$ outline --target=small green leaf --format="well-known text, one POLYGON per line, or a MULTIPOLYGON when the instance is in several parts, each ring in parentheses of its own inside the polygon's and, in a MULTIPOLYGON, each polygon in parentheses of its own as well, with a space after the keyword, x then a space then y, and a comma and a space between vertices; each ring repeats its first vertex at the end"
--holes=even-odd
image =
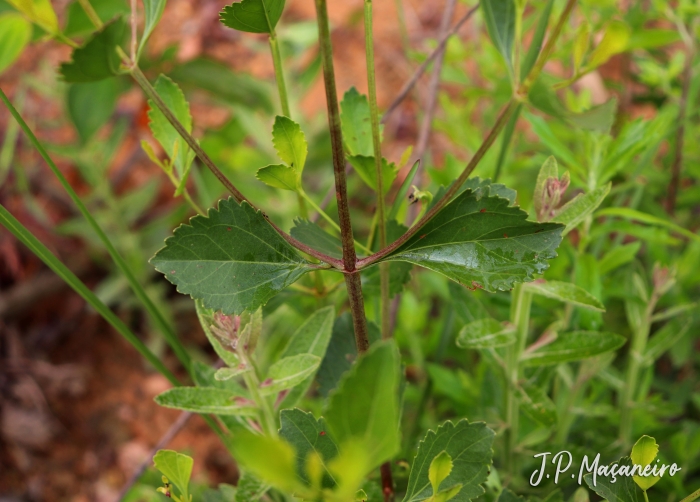
MULTIPOLYGON (((584 476, 585 481, 591 490, 609 502, 642 502, 646 500, 641 489, 638 487, 630 476, 617 476, 614 483, 611 476, 594 476, 594 473, 589 473, 584 476)), ((619 461, 614 463, 621 467, 626 465, 630 472, 633 464, 629 457, 623 457, 619 461)))
POLYGON ((521 359, 525 365, 534 366, 556 364, 588 358, 618 349, 627 342, 625 338, 616 334, 604 332, 576 331, 560 334, 555 341, 532 352, 526 352, 521 359))
POLYGON ((281 391, 295 387, 314 374, 318 368, 321 362, 321 358, 311 354, 297 354, 297 355, 286 357, 275 362, 268 370, 267 377, 260 385, 260 393, 264 396, 276 394, 281 391))
POLYGON ((51 4, 50 0, 6 0, 12 5, 32 22, 36 24, 50 34, 56 34, 59 30, 57 16, 51 4))
POLYGON ((116 49, 123 40, 126 32, 126 25, 123 18, 119 17, 104 26, 101 30, 97 32, 80 47, 75 49, 72 54, 72 61, 61 64, 60 71, 66 82, 92 82, 105 79, 119 74, 121 61, 116 49))
POLYGON ((166 242, 164 247, 151 259, 151 263, 171 282, 177 285, 180 292, 202 300, 204 307, 222 311, 226 314, 239 314, 248 309, 255 310, 283 289, 311 270, 311 264, 304 260, 274 229, 260 212, 255 210, 247 203, 239 204, 231 198, 220 201, 218 209, 210 208, 207 217, 197 216, 191 219, 189 225, 181 225, 166 242))
POLYGON ((642 49, 651 49, 671 44, 680 40, 680 34, 678 30, 672 29, 638 29, 633 32, 630 37, 627 44, 627 50, 642 49))
POLYGON ((304 134, 299 124, 288 118, 283 116, 277 116, 273 128, 273 143, 279 157, 284 162, 301 176, 306 161, 308 150, 307 142, 304 134))
POLYGON ((419 230, 409 240, 388 256, 386 260, 407 261, 438 272, 459 283, 491 292, 498 290, 510 290, 514 283, 531 280, 534 273, 541 273, 548 268, 547 260, 556 256, 555 250, 561 241, 563 226, 550 223, 538 223, 527 221, 527 213, 516 207, 510 207, 510 200, 490 195, 489 186, 477 189, 476 193, 469 189, 459 195, 419 230))
POLYGON ((22 16, 13 12, 8 12, 0 15, 0 74, 13 63, 20 55, 31 39, 32 31, 32 25, 22 16))
POLYGON ((577 74, 581 67, 584 57, 588 50, 590 35, 590 25, 585 19, 580 25, 578 29, 574 45, 573 55, 574 65, 574 73, 577 74))
POLYGON ((285 0, 243 0, 234 3, 224 8, 220 14, 220 21, 226 26, 230 28, 245 32, 256 33, 273 33, 278 22, 282 14, 285 4, 285 0))
POLYGON ((370 469, 390 459, 400 448, 398 391, 399 381, 399 353, 393 342, 381 342, 372 346, 368 352, 359 358, 352 368, 341 380, 335 393, 331 394, 325 415, 331 433, 342 449, 344 444, 355 442, 361 445, 367 458, 371 463, 370 469))
POLYGON ((240 364, 236 367, 232 367, 220 368, 215 372, 214 378, 218 381, 224 381, 229 380, 233 378, 251 370, 252 368, 244 364, 240 364))
MULTIPOLYGON (((175 167, 178 175, 182 178, 194 160, 194 153, 152 101, 149 100, 149 126, 155 139, 159 142, 163 150, 167 153, 175 167)), ((161 74, 156 81, 154 87, 157 93, 188 133, 192 132, 193 123, 188 102, 179 87, 170 78, 161 74)))
POLYGON ((504 327, 502 324, 491 318, 486 318, 469 323, 463 327, 457 336, 456 343, 458 347, 465 349, 484 349, 508 346, 515 342, 515 331, 513 327, 504 327))
POLYGON ((163 13, 167 0, 142 0, 144 5, 145 20, 143 34, 138 49, 138 55, 140 55, 154 29, 158 23, 163 13))
POLYGON ((556 300, 592 310, 604 312, 606 307, 596 298, 588 292, 572 283, 557 281, 550 281, 538 280, 534 282, 528 283, 525 287, 529 292, 556 300))
MULTIPOLYGON (((366 96, 359 93, 354 87, 346 92, 340 104, 341 112, 341 126, 347 154, 351 156, 359 155, 370 157, 374 155, 369 104, 366 96)), ((373 167, 371 172, 375 172, 373 167)))
POLYGON ((531 385, 523 388, 518 388, 517 394, 520 400, 523 411, 532 419, 546 426, 553 426, 557 421, 557 413, 555 405, 546 393, 539 387, 531 385))
POLYGON ((482 9, 489 35, 492 41, 505 60, 511 72, 513 68, 512 55, 513 45, 515 36, 516 8, 514 0, 484 0, 481 4, 482 9))
POLYGON ((606 62, 614 55, 623 52, 627 49, 628 42, 630 38, 630 29, 626 24, 620 21, 611 21, 606 27, 603 38, 591 55, 589 62, 586 67, 587 71, 593 70, 606 62))
POLYGON ((193 466, 193 459, 190 457, 172 450, 159 450, 153 458, 154 466, 175 485, 183 496, 183 500, 189 500, 188 496, 189 484, 193 466))
POLYGON ((446 451, 442 450, 430 463, 428 477, 434 494, 438 494, 440 490, 440 484, 451 474, 453 467, 452 457, 446 451))
MULTIPOLYGON (((376 166, 374 156, 355 155, 348 157, 348 160, 360 177, 372 190, 377 191, 376 166)), ((382 158, 382 174, 383 190, 385 194, 389 191, 397 175, 397 169, 395 163, 389 163, 386 158, 382 158)))
POLYGON ((668 220, 655 216, 627 207, 612 207, 603 209, 597 213, 600 216, 614 216, 645 223, 666 228, 696 242, 700 242, 700 235, 692 232, 668 220))
MULTIPOLYGON (((329 306, 316 311, 302 324, 292 336, 288 344, 282 352, 282 358, 304 354, 309 354, 321 358, 325 356, 331 337, 335 316, 335 307, 329 306)), ((301 383, 293 388, 282 401, 279 408, 295 406, 299 399, 304 396, 312 385, 316 372, 314 371, 301 383)))
POLYGON ((295 226, 290 230, 290 234, 295 238, 301 242, 312 247, 317 250, 337 259, 342 259, 342 243, 338 237, 330 234, 321 228, 318 224, 297 217, 294 222, 295 226))
POLYGON ((602 276, 627 263, 631 262, 637 255, 641 247, 641 242, 639 241, 624 245, 615 247, 603 256, 600 260, 598 264, 599 271, 602 276))
POLYGON ((204 414, 209 413, 219 415, 248 416, 257 416, 258 410, 253 402, 240 396, 236 396, 229 390, 210 387, 176 387, 159 394, 155 399, 156 403, 165 407, 204 414))
MULTIPOLYGON (((630 456, 634 465, 639 465, 642 469, 649 465, 655 460, 659 450, 659 447, 654 438, 649 436, 644 435, 634 445, 630 456)), ((646 491, 653 486, 659 481, 660 477, 651 475, 643 476, 636 475, 633 477, 634 481, 642 490, 646 491)))
POLYGON ((256 176, 259 180, 271 187, 297 192, 301 188, 299 176, 297 172, 294 169, 282 164, 278 164, 274 165, 269 165, 258 170, 256 176))
POLYGON ((664 325, 659 331, 655 332, 648 342, 644 355, 644 363, 648 365, 652 364, 679 341, 683 338, 690 328, 692 324, 692 320, 688 319, 683 322, 677 319, 664 325))
POLYGON ((448 420, 435 431, 429 431, 420 443, 410 473, 404 502, 415 502, 425 500, 434 495, 429 476, 429 472, 433 459, 444 451, 451 457, 453 465, 450 475, 440 484, 446 487, 462 484, 461 489, 453 500, 460 502, 467 502, 485 493, 482 485, 487 479, 493 453, 492 448, 495 433, 482 422, 470 423, 466 420, 462 420, 455 425, 448 420))
POLYGON ((120 88, 118 79, 106 79, 97 82, 77 83, 69 86, 67 96, 67 103, 68 113, 77 130, 82 143, 86 143, 110 118, 115 110, 120 88))
POLYGON ((538 12, 539 20, 526 56, 523 61, 521 68, 521 80, 525 79, 533 68, 540 53, 551 15, 552 7, 553 9, 554 0, 549 0, 542 11, 538 12))
POLYGON ((338 455, 338 449, 335 443, 328 433, 326 424, 323 418, 317 420, 311 413, 307 413, 297 409, 283 410, 280 414, 280 436, 292 445, 295 449, 297 461, 297 471, 302 479, 308 482, 308 477, 305 472, 305 466, 308 456, 313 453, 317 454, 320 459, 323 470, 322 487, 327 488, 333 488, 337 483, 329 469, 327 463, 338 455))
POLYGON ((566 225, 562 235, 565 235, 579 225, 584 219, 595 211, 600 206, 611 190, 612 182, 585 194, 580 194, 556 211, 553 221, 566 225))

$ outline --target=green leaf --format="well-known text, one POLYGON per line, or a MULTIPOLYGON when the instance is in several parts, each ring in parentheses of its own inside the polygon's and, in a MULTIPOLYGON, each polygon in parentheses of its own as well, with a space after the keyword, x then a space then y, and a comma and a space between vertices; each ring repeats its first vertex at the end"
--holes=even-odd
POLYGON ((166 240, 165 245, 151 260, 156 269, 165 275, 168 280, 178 286, 178 291, 202 300, 204 306, 216 310, 221 310, 226 314, 239 314, 246 310, 255 310, 283 289, 311 270, 311 264, 306 261, 277 233, 260 212, 255 210, 247 203, 239 205, 233 198, 220 201, 218 209, 210 208, 207 217, 197 216, 175 230, 174 235, 166 240))
POLYGON ((437 494, 440 490, 440 485, 449 475, 452 472, 453 466, 452 458, 447 452, 443 450, 431 461, 429 469, 428 477, 434 494, 437 494))
POLYGON ((599 272, 602 276, 627 263, 631 262, 638 253, 641 247, 641 242, 637 241, 624 245, 615 247, 603 256, 598 263, 599 272))
POLYGON ((625 207, 616 207, 612 208, 606 208, 598 212, 598 216, 615 216, 635 221, 639 221, 645 223, 666 228, 696 242, 700 242, 700 235, 694 233, 670 221, 629 208, 625 207))
POLYGON ((275 165, 269 165, 258 170, 256 176, 259 180, 271 187, 297 192, 301 188, 299 174, 292 168, 282 164, 277 164, 275 165))
POLYGON ((234 394, 229 390, 211 387, 176 387, 159 394, 155 399, 156 403, 162 406, 203 414, 208 414, 240 416, 257 416, 258 411, 254 402, 234 394))
POLYGON ((508 346, 515 342, 514 327, 504 327, 502 324, 491 318, 486 318, 469 323, 464 326, 457 336, 456 343, 458 347, 465 349, 484 349, 508 346))
POLYGON ((495 433, 482 422, 470 423, 466 420, 462 420, 455 425, 448 420, 435 431, 429 431, 420 443, 410 473, 404 502, 422 501, 431 497, 433 493, 429 477, 429 467, 435 457, 444 451, 452 457, 453 465, 451 473, 441 484, 441 488, 462 484, 462 488, 453 500, 463 502, 471 500, 485 493, 481 485, 486 481, 491 464, 493 442, 495 433))
POLYGON ((126 25, 124 19, 120 17, 106 24, 80 47, 75 49, 72 54, 72 61, 61 64, 60 71, 66 82, 92 82, 105 79, 119 74, 121 61, 116 49, 123 40, 126 32, 126 25))
POLYGON ((32 26, 22 15, 11 12, 0 14, 0 74, 13 63, 17 59, 31 39, 32 31, 32 26))
POLYGON ((666 324, 658 331, 653 334, 646 347, 644 354, 644 361, 646 365, 651 365, 667 351, 677 343, 688 331, 692 324, 692 320, 688 319, 683 322, 677 319, 666 324))
POLYGON ((547 4, 541 12, 538 12, 539 20, 526 56, 523 61, 521 68, 521 80, 524 80, 533 68, 540 53, 551 15, 554 0, 548 0, 547 4))
POLYGON ((298 409, 282 410, 280 416, 280 436, 292 445, 295 449, 297 462, 297 471, 302 479, 309 481, 305 469, 308 456, 313 453, 317 454, 320 459, 323 470, 322 487, 331 488, 337 484, 329 468, 327 463, 338 455, 338 449, 334 441, 327 432, 327 427, 323 417, 317 420, 311 413, 307 413, 298 409))
POLYGON ((613 98, 602 104, 593 107, 586 111, 579 113, 568 112, 565 118, 571 124, 582 129, 606 133, 610 130, 614 122, 617 109, 617 99, 613 98))
POLYGON ((489 195, 488 187, 474 192, 467 190, 459 195, 406 242, 385 259, 410 262, 438 272, 459 283, 491 292, 511 289, 514 283, 532 280, 533 273, 541 273, 548 267, 547 260, 556 256, 555 250, 561 241, 561 232, 564 226, 548 223, 538 223, 527 221, 527 214, 518 207, 510 207, 507 199, 489 195))
POLYGON ((189 483, 193 466, 193 459, 190 457, 172 450, 159 450, 153 458, 154 463, 156 468, 174 484, 184 496, 183 500, 188 500, 189 483))
POLYGON ((581 23, 577 31, 577 35, 575 40, 573 53, 574 69, 574 73, 577 74, 582 64, 584 57, 588 50, 590 37, 590 24, 584 19, 581 23))
MULTIPOLYGON (((645 499, 641 489, 638 487, 630 476, 617 476, 613 484, 612 477, 602 476, 598 476, 594 477, 594 473, 589 473, 584 476, 585 481, 591 490, 609 502, 643 502, 645 499)), ((611 465, 617 464, 622 469, 624 465, 631 471, 633 463, 629 457, 624 457, 611 465)))
MULTIPOLYGON (((630 456, 634 465, 639 465, 642 469, 649 465, 655 460, 659 450, 659 447, 654 438, 649 436, 644 435, 634 445, 630 456)), ((646 491, 653 486, 659 481, 660 477, 651 475, 645 476, 635 475, 633 478, 635 482, 642 490, 646 491)))
POLYGON ((602 40, 593 52, 586 67, 588 71, 595 69, 606 62, 614 55, 626 51, 631 32, 628 26, 624 23, 620 21, 611 21, 607 26, 602 40))
POLYGON ((361 356, 340 382, 336 391, 330 395, 327 409, 325 415, 331 433, 342 449, 344 444, 355 442, 361 444, 372 469, 393 457, 400 447, 398 394, 400 358, 397 349, 393 342, 381 342, 372 346, 368 352, 361 356))
POLYGON ((588 292, 572 283, 557 281, 550 281, 538 280, 526 285, 526 290, 532 293, 557 300, 567 303, 592 310, 604 312, 606 307, 596 298, 588 292))
POLYGON ((32 22, 36 24, 49 33, 53 34, 59 31, 57 16, 51 4, 50 0, 6 0, 12 5, 32 22))
MULTIPOLYGON (((323 361, 319 369, 317 378, 321 395, 326 396, 337 387, 342 377, 351 367, 357 356, 357 350, 355 341, 354 328, 350 314, 346 312, 336 319, 333 326, 331 338, 323 361)), ((380 339, 381 335, 377 326, 372 322, 368 323, 370 344, 373 344, 380 339)))
POLYGON ((535 385, 531 385, 523 388, 518 388, 517 394, 519 398, 523 412, 527 414, 532 419, 546 426, 553 426, 557 421, 557 412, 556 407, 545 391, 535 385))
MULTIPOLYGON (((69 5, 67 10, 66 21, 64 25, 63 32, 65 36, 70 38, 77 37, 84 37, 90 34, 95 30, 95 26, 87 15, 85 11, 78 0, 74 0, 69 5)), ((95 12, 101 20, 111 20, 118 16, 128 14, 130 10, 128 2, 121 0, 101 0, 98 2, 91 2, 95 12)))
POLYGON ((406 177, 404 179, 396 195, 390 211, 387 217, 387 223, 394 221, 403 203, 406 202, 406 198, 408 191, 421 163, 420 159, 417 159, 414 163, 406 177))
MULTIPOLYGON (((329 306, 316 311, 301 325, 293 335, 282 353, 282 358, 304 354, 309 354, 320 358, 324 358, 330 341, 335 318, 335 310, 333 306, 329 306)), ((313 382, 317 371, 313 371, 303 382, 291 389, 278 408, 292 407, 307 393, 313 382)))
POLYGON ((277 116, 273 128, 273 144, 280 159, 284 162, 301 176, 306 161, 308 150, 307 142, 304 134, 299 124, 288 118, 283 116, 277 116))
MULTIPOLYGON (((355 155, 348 157, 348 161, 353 167, 360 177, 372 190, 377 191, 376 168, 375 160, 374 156, 355 155)), ((382 158, 382 174, 383 190, 385 195, 389 191, 396 177, 398 171, 394 163, 389 163, 386 158, 382 158)))
POLYGON ((513 44, 515 36, 516 8, 514 0, 484 0, 481 4, 487 28, 491 39, 498 50, 504 58, 511 72, 513 68, 512 57, 513 44))
POLYGON ((70 117, 77 130, 82 143, 86 143, 110 118, 115 110, 120 88, 118 79, 106 79, 101 81, 84 83, 77 83, 69 86, 67 96, 67 110, 70 117))
POLYGON ((138 50, 138 55, 140 55, 154 29, 158 23, 163 13, 166 4, 166 0, 142 0, 144 5, 145 20, 144 24, 144 28, 138 50))
POLYGON ((609 183, 605 185, 585 194, 580 194, 575 197, 566 204, 556 211, 553 221, 566 225, 562 235, 565 235, 576 227, 597 209, 610 192, 612 183, 609 183))
POLYGON ((242 363, 235 367, 230 367, 220 368, 215 372, 214 378, 218 381, 224 381, 229 380, 233 378, 251 370, 251 367, 242 363))
MULTIPOLYGON (((168 154, 175 167, 177 173, 181 177, 187 172, 195 157, 194 153, 151 100, 149 100, 149 126, 155 139, 159 142, 164 151, 168 154)), ((161 74, 156 81, 154 87, 157 93, 188 133, 192 132, 193 123, 188 102, 179 87, 170 78, 161 74)))
MULTIPOLYGON (((354 156, 359 155, 367 157, 372 157, 374 153, 371 126, 370 110, 368 101, 366 96, 359 93, 354 87, 346 92, 340 104, 341 112, 341 125, 346 152, 350 156, 354 156)), ((375 172, 373 166, 371 173, 375 172)))
POLYGON ((627 50, 642 49, 651 49, 675 43, 681 39, 678 30, 660 29, 655 29, 642 29, 634 31, 629 38, 627 45, 627 50))
POLYGON ((254 434, 246 430, 240 430, 232 439, 232 447, 237 462, 257 477, 282 491, 292 493, 304 490, 304 486, 298 478, 296 472, 296 456, 291 445, 283 439, 254 434))
POLYGON ((286 357, 275 362, 268 370, 267 377, 260 385, 260 393, 264 396, 277 394, 278 392, 295 387, 314 374, 318 368, 321 362, 321 358, 311 354, 297 354, 297 355, 286 357))
POLYGON ((549 365, 578 360, 595 356, 618 349, 625 344, 626 339, 619 335, 606 332, 576 331, 560 334, 555 341, 532 352, 526 352, 521 359, 525 365, 532 366, 549 365))
POLYGON ((290 233, 292 236, 301 242, 312 247, 317 250, 337 259, 342 259, 342 243, 338 237, 330 234, 321 228, 318 224, 297 217, 294 222, 295 226, 291 228, 290 233))
POLYGON ((224 8, 220 14, 220 21, 226 26, 230 28, 245 32, 256 33, 273 33, 278 22, 282 14, 285 4, 285 0, 243 0, 234 3, 224 8))

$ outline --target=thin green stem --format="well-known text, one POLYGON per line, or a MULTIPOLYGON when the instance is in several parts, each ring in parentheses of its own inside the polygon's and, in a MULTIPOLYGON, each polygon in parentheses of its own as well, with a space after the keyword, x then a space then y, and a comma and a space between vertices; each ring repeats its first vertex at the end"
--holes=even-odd
POLYGON ((73 189, 24 120, 13 106, 1 88, 0 97, 31 142, 46 162, 80 212, 101 241, 121 272, 126 278, 132 290, 152 318, 182 364, 189 370, 190 362, 189 355, 178 339, 176 334, 170 325, 146 293, 141 284, 110 240, 73 189))
MULTIPOLYGON (((377 225, 379 236, 379 249, 385 248, 387 244, 386 227, 385 198, 383 183, 380 121, 377 100, 373 34, 373 5, 372 0, 365 0, 364 5, 365 37, 366 59, 370 115, 376 174, 377 196, 377 225)), ((382 338, 386 339, 391 338, 390 297, 389 286, 389 264, 381 263, 380 268, 380 321, 382 338)))
POLYGON ((699 489, 683 499, 679 502, 691 502, 699 498, 700 498, 700 489, 699 489))
POLYGON ((258 406, 261 412, 263 429, 266 434, 273 437, 277 437, 277 426, 274 413, 267 398, 261 395, 259 390, 260 382, 254 366, 249 360, 247 363, 253 365, 253 369, 243 374, 244 380, 253 400, 258 406))
POLYGON ((85 12, 89 19, 97 29, 101 29, 104 24, 97 13, 92 6, 88 0, 79 0, 79 3, 85 12))
POLYGON ((362 293, 360 276, 357 271, 357 262, 347 194, 347 185, 345 171, 345 159, 335 77, 332 56, 332 50, 326 0, 315 0, 322 63, 332 149, 336 194, 343 251, 343 263, 357 345, 358 353, 364 353, 369 347, 368 329, 364 311, 364 299, 362 293))
POLYGON ((269 38, 269 42, 272 55, 274 69, 281 106, 283 115, 290 118, 291 116, 286 86, 278 40, 274 29, 269 38))
POLYGON ((522 47, 522 40, 523 18, 526 3, 525 0, 516 0, 515 28, 513 56, 513 90, 518 88, 521 63, 522 47))
POLYGON ((648 495, 647 496, 647 491, 645 490, 643 490, 643 494, 644 496, 645 502, 649 502, 648 495))

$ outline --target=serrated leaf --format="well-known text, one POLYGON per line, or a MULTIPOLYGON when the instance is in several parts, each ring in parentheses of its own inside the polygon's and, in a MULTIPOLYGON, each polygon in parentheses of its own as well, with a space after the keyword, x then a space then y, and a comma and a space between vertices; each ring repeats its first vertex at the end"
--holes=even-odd
MULTIPOLYGON (((288 344, 282 353, 282 358, 303 354, 310 354, 324 359, 330 341, 335 317, 335 307, 329 306, 318 310, 309 317, 305 321, 292 336, 288 344)), ((300 384, 291 389, 280 405, 279 408, 291 407, 295 405, 301 397, 305 395, 313 382, 317 371, 314 371, 300 384)))
POLYGON ((332 435, 341 448, 347 443, 356 443, 362 445, 371 468, 378 466, 393 456, 400 448, 398 391, 399 379, 399 354, 394 342, 382 342, 373 345, 367 353, 361 356, 340 382, 336 391, 330 396, 325 416, 332 435))
POLYGON ((498 197, 487 196, 467 190, 451 202, 404 244, 385 259, 405 261, 436 271, 459 283, 491 292, 511 289, 514 283, 531 280, 534 273, 542 273, 548 267, 547 260, 556 256, 555 250, 561 241, 563 226, 550 223, 538 223, 527 221, 527 213, 516 207, 509 207, 509 200, 498 197))
POLYGON ((277 116, 273 128, 273 144, 280 159, 284 162, 301 176, 306 161, 308 150, 308 145, 304 134, 299 124, 284 116, 277 116))
POLYGON ((271 187, 297 192, 301 187, 298 173, 294 169, 282 164, 277 164, 275 165, 269 165, 258 170, 256 176, 259 180, 271 187))
POLYGON ((47 32, 53 34, 59 31, 57 16, 51 4, 50 0, 9 0, 7 1, 31 21, 39 26, 47 32))
POLYGON ((607 196, 611 189, 612 182, 585 194, 580 194, 556 211, 553 221, 566 225, 563 234, 565 235, 581 223, 585 218, 596 210, 607 196))
POLYGON ((254 310, 263 305, 272 297, 311 270, 311 264, 304 260, 271 226, 260 212, 255 210, 247 203, 238 204, 233 198, 220 201, 218 209, 210 208, 207 217, 197 216, 190 220, 190 224, 181 225, 166 242, 164 247, 151 259, 151 263, 171 282, 177 285, 180 292, 201 300, 205 307, 235 315, 247 310, 254 310))
POLYGON ((484 17, 489 34, 492 41, 505 60, 511 72, 513 67, 512 56, 513 45, 515 36, 516 8, 514 0, 484 0, 481 5, 484 17))
POLYGON ((456 342, 457 346, 464 349, 484 349, 508 346, 515 342, 515 330, 511 327, 504 327, 502 324, 491 318, 486 318, 469 323, 460 330, 456 342))
POLYGON ((603 312, 605 311, 604 305, 595 297, 583 289, 571 283, 559 281, 549 281, 539 280, 525 285, 528 292, 538 295, 592 310, 603 312))
POLYGON ((32 26, 24 17, 16 13, 9 12, 0 15, 0 74, 13 63, 20 55, 31 39, 32 31, 32 26))
POLYGON ((86 143, 110 118, 115 110, 120 88, 118 79, 106 79, 97 82, 77 83, 69 86, 67 94, 67 110, 72 122, 75 126, 82 143, 86 143))
MULTIPOLYGON (((631 476, 617 476, 613 484, 612 477, 594 476, 594 473, 589 473, 584 476, 585 481, 591 490, 609 502, 643 502, 645 499, 641 489, 635 483, 631 476)), ((619 461, 614 463, 620 466, 628 466, 630 472, 633 464, 629 457, 623 457, 619 461)))
POLYGON ((556 406, 549 397, 540 387, 534 386, 528 386, 523 388, 518 388, 517 394, 519 398, 523 412, 527 414, 532 419, 546 426, 553 426, 557 421, 557 413, 556 406))
MULTIPOLYGON (((331 338, 317 376, 320 392, 324 397, 337 387, 344 373, 350 370, 357 356, 357 350, 355 341, 354 328, 350 314, 346 312, 334 320, 331 338)), ((378 328, 373 322, 368 322, 368 326, 370 345, 382 338, 378 328)))
MULTIPOLYGON (((375 159, 373 156, 356 155, 348 157, 348 161, 353 167, 362 180, 371 188, 376 192, 377 190, 376 168, 375 159)), ((395 163, 389 163, 386 158, 382 158, 382 179, 384 195, 388 192, 392 185, 398 172, 395 163)))
MULTIPOLYGON (((659 451, 659 447, 654 438, 644 434, 634 445, 630 457, 633 463, 640 466, 642 471, 647 466, 651 464, 655 459, 659 451)), ((652 487, 659 481, 660 477, 651 475, 645 476, 641 476, 637 475, 633 476, 634 481, 641 489, 645 491, 652 487)))
POLYGON ((188 494, 189 484, 190 479, 194 462, 192 458, 188 456, 172 450, 159 450, 153 458, 154 465, 164 475, 180 490, 181 494, 188 494))
POLYGON ((280 436, 295 448, 297 463, 297 471, 301 478, 308 482, 308 477, 305 471, 305 467, 308 456, 313 453, 318 455, 323 469, 322 487, 327 488, 333 488, 337 483, 329 469, 327 462, 338 456, 338 447, 328 433, 326 424, 323 418, 317 420, 311 413, 307 413, 297 409, 290 409, 280 412, 280 436))
POLYGON ((450 474, 453 468, 453 464, 451 456, 447 452, 443 450, 431 461, 429 468, 428 477, 434 494, 437 494, 440 490, 440 485, 450 474))
POLYGON ((144 28, 138 50, 138 54, 139 56, 154 29, 158 23, 163 13, 166 4, 166 0, 143 0, 145 20, 144 23, 144 28))
POLYGON ((374 153, 372 135, 369 103, 366 96, 359 93, 354 87, 346 92, 340 104, 341 112, 341 126, 347 154, 351 156, 359 155, 367 157, 372 157, 374 153))
POLYGON ((603 38, 591 55, 588 63, 585 69, 591 70, 596 68, 608 61, 614 55, 626 50, 630 35, 630 29, 626 24, 620 21, 611 21, 606 27, 603 38))
POLYGON ((619 335, 607 332, 576 331, 560 334, 555 341, 532 352, 526 352, 521 359, 525 365, 534 366, 556 364, 588 358, 618 349, 625 344, 626 339, 619 335))
POLYGON ((317 250, 337 259, 342 259, 342 243, 338 237, 330 234, 321 228, 318 224, 299 218, 294 220, 294 225, 289 232, 292 236, 301 242, 312 247, 317 250))
POLYGON ((159 394, 155 399, 156 403, 162 406, 203 414, 208 414, 240 416, 257 416, 258 411, 255 403, 241 396, 237 396, 229 390, 211 387, 176 387, 159 394))
MULTIPOLYGON (((151 100, 149 100, 149 126, 153 135, 170 158, 175 167, 177 173, 181 177, 187 172, 195 157, 194 153, 151 100)), ((191 133, 193 125, 189 105, 183 93, 174 81, 166 76, 161 74, 155 82, 154 87, 157 93, 187 132, 191 133)))
POLYGON ((102 80, 119 74, 121 61, 116 49, 123 40, 126 32, 126 25, 123 18, 119 17, 106 24, 80 47, 73 50, 71 61, 61 65, 60 72, 66 82, 92 82, 102 80))
POLYGON ((491 464, 493 442, 495 433, 482 422, 470 423, 466 420, 462 420, 455 425, 448 420, 435 431, 429 431, 420 443, 410 473, 404 502, 422 501, 431 497, 433 493, 429 478, 429 466, 433 459, 443 451, 447 452, 453 460, 453 467, 451 473, 441 484, 441 488, 452 486, 461 483, 463 487, 452 501, 465 502, 484 494, 481 484, 486 481, 491 464))
POLYGON ((226 26, 230 28, 245 32, 256 33, 267 33, 269 34, 273 32, 282 14, 285 4, 285 0, 244 0, 234 3, 224 8, 220 14, 220 21, 226 26))
POLYGON ((295 387, 314 374, 318 368, 321 362, 321 358, 311 354, 298 354, 293 356, 285 357, 277 361, 269 368, 266 379, 260 385, 260 393, 264 396, 277 394, 278 392, 295 387))

